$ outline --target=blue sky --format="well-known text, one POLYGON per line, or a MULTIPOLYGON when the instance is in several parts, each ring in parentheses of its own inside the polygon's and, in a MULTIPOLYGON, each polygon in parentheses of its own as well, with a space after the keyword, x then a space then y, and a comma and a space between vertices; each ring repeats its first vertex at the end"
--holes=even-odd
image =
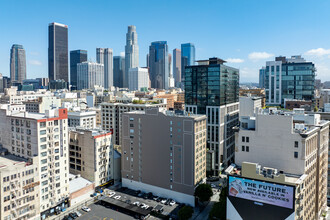
POLYGON ((227 60, 229 65, 239 68, 241 75, 241 82, 258 82, 258 70, 268 60, 273 60, 275 56, 303 55, 308 61, 312 61, 316 64, 317 72, 317 77, 325 81, 330 79, 330 1, 286 0, 248 0, 223 0, 185 1, 173 0, 161 1, 157 0, 107 1, 62 0, 50 1, 30 1, 0 0, 0 73, 9 76, 9 58, 11 45, 15 43, 23 45, 26 51, 27 61, 27 78, 48 77, 47 51, 48 47, 48 24, 52 22, 63 23, 69 25, 69 50, 80 49, 88 49, 88 57, 94 61, 96 47, 106 47, 113 48, 115 56, 124 51, 126 31, 128 25, 136 25, 140 50, 140 66, 145 66, 149 46, 152 41, 164 40, 168 41, 169 49, 180 48, 181 43, 191 42, 195 44, 196 50, 196 59, 205 59, 214 56, 227 60))

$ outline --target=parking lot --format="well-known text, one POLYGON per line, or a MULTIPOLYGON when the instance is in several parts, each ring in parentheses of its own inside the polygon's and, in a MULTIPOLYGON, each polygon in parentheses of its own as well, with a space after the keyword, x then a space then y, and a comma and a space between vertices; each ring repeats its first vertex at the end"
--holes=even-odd
POLYGON ((128 219, 126 220, 134 219, 134 218, 130 216, 120 212, 118 212, 115 210, 110 209, 105 207, 101 205, 95 204, 93 204, 88 207, 92 210, 91 211, 87 213, 82 211, 81 212, 83 215, 80 217, 76 219, 81 220, 117 220, 128 219))

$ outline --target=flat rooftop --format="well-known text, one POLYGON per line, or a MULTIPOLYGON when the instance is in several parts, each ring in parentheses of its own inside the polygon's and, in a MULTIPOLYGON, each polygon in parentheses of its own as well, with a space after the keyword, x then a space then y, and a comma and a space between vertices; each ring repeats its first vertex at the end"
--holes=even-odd
POLYGON ((25 164, 29 161, 27 159, 23 158, 10 154, 7 155, 1 156, 0 157, 0 169, 16 170, 15 169, 15 165, 22 164, 26 165, 25 164))
POLYGON ((75 178, 70 181, 69 182, 69 192, 72 193, 77 191, 83 188, 92 184, 92 182, 88 180, 81 177, 77 177, 79 178, 75 178))

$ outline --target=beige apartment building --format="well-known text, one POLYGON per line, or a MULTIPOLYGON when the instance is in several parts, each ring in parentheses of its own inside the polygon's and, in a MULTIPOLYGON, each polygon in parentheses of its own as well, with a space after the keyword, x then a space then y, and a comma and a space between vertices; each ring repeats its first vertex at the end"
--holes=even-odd
POLYGON ((44 114, 40 113, 17 112, 13 112, 6 110, 0 110, 0 119, 2 123, 0 123, 0 142, 4 148, 8 149, 10 153, 23 158, 29 159, 37 156, 38 160, 35 164, 38 168, 40 185, 38 195, 40 202, 40 210, 42 218, 52 214, 51 210, 57 207, 62 207, 68 203, 69 191, 69 183, 68 176, 69 172, 68 161, 68 122, 66 109, 58 109, 56 110, 46 110, 44 114))
POLYGON ((118 174, 120 167, 115 167, 114 156, 114 152, 112 142, 112 132, 107 132, 102 130, 92 129, 80 129, 76 128, 70 130, 69 160, 70 164, 70 173, 75 174, 75 175, 80 174, 84 178, 90 181, 95 183, 95 187, 109 183, 111 181, 113 183, 118 174), (117 172, 115 172, 115 168, 117 168, 117 172))
POLYGON ((206 116, 202 115, 185 114, 177 115, 172 111, 156 108, 149 108, 144 111, 125 112, 122 116, 123 123, 122 138, 122 185, 130 188, 147 192, 151 192, 156 195, 172 199, 193 206, 195 205, 194 192, 195 187, 206 178, 206 116))
POLYGON ((96 112, 94 111, 69 111, 68 114, 68 123, 69 127, 80 127, 88 129, 92 129, 96 128, 96 112))
POLYGON ((39 189, 40 185, 38 169, 38 157, 35 157, 28 160, 9 154, 2 147, 1 151, 0 162, 0 199, 0 219, 5 220, 21 220, 30 219, 36 220, 40 219, 40 210, 39 189))
POLYGON ((243 162, 247 162, 258 163, 264 166, 271 167, 285 173, 297 175, 306 175, 304 182, 304 201, 301 207, 301 212, 297 213, 297 219, 318 219, 327 207, 327 183, 328 161, 329 127, 330 121, 320 120, 320 115, 316 114, 304 114, 304 109, 295 109, 291 112, 286 112, 280 111, 275 108, 271 108, 260 112, 254 117, 242 117, 240 130, 236 134, 236 145, 235 160, 237 165, 241 166, 243 162))
POLYGON ((113 143, 116 145, 121 145, 121 137, 122 115, 123 113, 133 111, 143 111, 148 108, 153 107, 166 107, 166 103, 158 104, 144 104, 122 103, 102 103, 101 105, 102 121, 101 120, 102 128, 103 130, 110 131, 110 129, 113 133, 113 143))

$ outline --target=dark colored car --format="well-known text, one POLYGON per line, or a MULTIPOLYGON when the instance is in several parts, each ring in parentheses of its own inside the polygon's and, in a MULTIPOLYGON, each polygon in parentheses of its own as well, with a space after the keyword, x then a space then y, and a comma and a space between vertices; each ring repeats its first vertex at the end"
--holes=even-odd
POLYGON ((159 202, 164 198, 159 197, 159 199, 158 197, 156 201, 159 202))
POLYGON ((169 205, 171 201, 171 199, 167 199, 165 203, 165 205, 169 205))
POLYGON ((153 197, 153 195, 150 191, 147 195, 148 200, 149 199, 152 199, 153 197))
POLYGON ((78 215, 74 212, 73 212, 69 214, 70 217, 74 219, 78 218, 78 215))

